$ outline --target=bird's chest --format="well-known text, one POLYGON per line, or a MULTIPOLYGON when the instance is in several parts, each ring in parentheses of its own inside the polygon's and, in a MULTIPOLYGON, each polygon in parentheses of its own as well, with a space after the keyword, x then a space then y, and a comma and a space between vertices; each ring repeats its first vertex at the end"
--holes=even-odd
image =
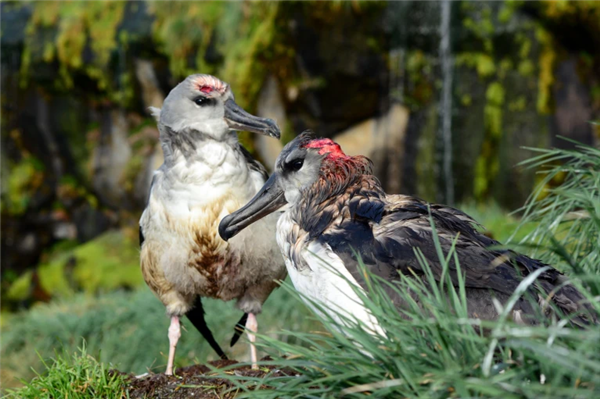
POLYGON ((346 317, 355 318, 362 322, 370 331, 383 334, 382 330, 379 326, 377 321, 365 307, 360 297, 359 293, 362 289, 345 264, 331 249, 327 244, 323 244, 315 240, 307 241, 307 234, 297 233, 297 227, 286 212, 279 220, 277 235, 278 244, 283 254, 289 276, 296 290, 301 293, 308 306, 318 313, 326 312, 340 325, 346 324, 345 318, 340 318, 341 313, 346 317))
MULTIPOLYGON (((171 182, 169 189, 164 191, 159 185, 154 187, 147 207, 141 220, 141 224, 147 250, 151 250, 156 259, 157 265, 167 279, 183 291, 200 289, 208 296, 216 296, 230 275, 236 275, 235 270, 241 263, 241 254, 218 236, 218 225, 222 218, 244 205, 252 196, 254 189, 243 185, 236 187, 220 184, 192 184, 185 186, 176 182, 171 182)), ((229 282, 224 285, 235 286, 234 282, 229 282)))
POLYGON ((337 294, 337 288, 347 291, 354 279, 347 271, 339 257, 322 245, 314 241, 308 241, 308 234, 298 227, 287 212, 279 218, 277 233, 277 241, 283 255, 289 275, 295 288, 304 295, 312 300, 324 302, 330 302, 337 294), (342 275, 348 275, 351 280, 345 281, 342 275))
POLYGON ((356 281, 346 268, 341 259, 327 247, 326 247, 314 241, 305 245, 299 252, 300 263, 302 266, 298 267, 298 261, 294 262, 294 267, 288 267, 288 272, 293 283, 296 289, 304 295, 312 300, 328 304, 334 304, 341 305, 346 299, 351 298, 358 300, 354 289, 361 289, 356 281))

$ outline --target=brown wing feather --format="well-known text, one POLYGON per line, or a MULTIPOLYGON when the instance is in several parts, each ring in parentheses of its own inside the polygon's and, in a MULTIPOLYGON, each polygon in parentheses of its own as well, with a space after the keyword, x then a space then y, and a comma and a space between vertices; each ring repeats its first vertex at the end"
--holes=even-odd
MULTIPOLYGON (((363 182, 373 177, 365 176, 359 188, 355 185, 322 210, 319 218, 331 221, 327 230, 319 228, 321 234, 310 234, 329 246, 344 262, 353 275, 358 275, 358 263, 354 255, 355 251, 360 253, 363 261, 374 273, 390 280, 397 278, 397 273, 423 275, 423 270, 414 252, 415 248, 421 251, 427 261, 436 280, 441 278, 442 268, 434 243, 430 219, 431 214, 443 253, 447 255, 455 241, 455 249, 464 278, 470 303, 476 316, 490 319, 497 316, 489 294, 490 290, 503 302, 508 299, 525 276, 546 265, 542 262, 514 252, 493 247, 501 244, 479 232, 476 221, 465 213, 450 207, 427 203, 414 197, 399 195, 387 195, 373 181, 363 182), (351 208, 351 215, 347 215, 341 210, 351 208), (476 314, 483 311, 489 314, 476 314)), ((537 294, 538 290, 552 297, 552 303, 566 315, 584 309, 584 296, 571 286, 562 286, 566 278, 555 269, 551 268, 541 274, 530 293, 530 297, 543 302, 544 298, 537 294)), ((533 316, 535 311, 527 300, 522 299, 514 309, 519 312, 533 316)), ((456 264, 451 260, 449 273, 454 285, 458 284, 456 264)), ((596 316, 575 318, 574 323, 582 325, 596 321, 596 316)), ((306 223, 306 227, 316 227, 316 223, 306 223)))

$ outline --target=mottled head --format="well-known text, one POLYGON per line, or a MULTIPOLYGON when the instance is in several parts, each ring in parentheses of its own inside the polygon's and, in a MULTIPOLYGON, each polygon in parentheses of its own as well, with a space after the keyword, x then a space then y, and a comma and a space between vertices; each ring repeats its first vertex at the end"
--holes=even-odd
POLYGON ((303 133, 284 147, 275 164, 274 172, 262 188, 249 203, 242 208, 223 219, 219 227, 219 232, 222 238, 227 240, 252 223, 275 211, 287 203, 294 205, 298 203, 311 192, 318 190, 326 190, 319 195, 323 199, 337 195, 340 189, 351 183, 354 177, 371 173, 371 162, 368 158, 360 156, 352 157, 346 155, 338 144, 329 139, 314 139, 311 132, 307 131, 303 133))
POLYGON ((280 130, 273 120, 254 116, 246 112, 235 103, 233 94, 230 89, 229 85, 210 75, 197 74, 189 76, 172 90, 165 100, 159 116, 159 122, 175 132, 182 132, 186 130, 198 131, 219 140, 225 138, 228 132, 236 130, 254 132, 278 138, 280 137, 280 130))

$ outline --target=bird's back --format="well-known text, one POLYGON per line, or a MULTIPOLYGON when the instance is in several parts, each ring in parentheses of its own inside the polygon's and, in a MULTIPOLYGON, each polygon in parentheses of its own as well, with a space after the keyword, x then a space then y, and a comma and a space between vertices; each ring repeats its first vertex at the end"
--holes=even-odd
MULTIPOLYGON (((302 260, 296 250, 314 242, 327 249, 340 260, 360 284, 364 280, 355 254, 359 254, 363 262, 373 273, 389 281, 397 280, 400 274, 419 277, 427 284, 425 272, 415 253, 415 248, 422 253, 437 281, 441 278, 443 272, 436 247, 431 221, 434 223, 437 239, 445 256, 454 248, 465 283, 470 316, 491 320, 498 316, 492 297, 503 303, 507 301, 524 277, 538 269, 547 266, 542 262, 500 247, 500 243, 488 237, 479 231, 477 222, 459 210, 441 205, 429 204, 414 197, 402 195, 386 195, 375 176, 367 174, 358 177, 341 192, 317 204, 309 201, 317 196, 305 195, 306 200, 299 206, 294 220, 298 220, 297 235, 305 244, 290 245, 290 257, 298 259, 296 263, 302 268, 302 260)), ((515 305, 513 316, 516 320, 535 324, 536 306, 532 306, 530 299, 544 305, 547 314, 553 305, 564 315, 583 312, 572 320, 575 324, 582 325, 595 321, 596 316, 586 313, 587 309, 583 295, 570 285, 565 285, 566 277, 551 267, 541 274, 528 294, 515 305)), ((452 258, 449 273, 454 285, 458 286, 457 267, 452 258)), ((403 299, 392 290, 388 290, 394 300, 401 306, 403 299)))

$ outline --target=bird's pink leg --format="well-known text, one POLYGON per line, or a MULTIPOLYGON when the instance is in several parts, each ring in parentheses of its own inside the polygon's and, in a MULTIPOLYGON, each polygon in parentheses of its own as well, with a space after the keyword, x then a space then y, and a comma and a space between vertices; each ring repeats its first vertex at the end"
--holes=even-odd
POLYGON ((257 362, 257 353, 256 348, 254 344, 256 338, 254 333, 256 333, 258 325, 256 317, 254 313, 249 313, 246 324, 246 328, 248 331, 248 337, 250 341, 250 349, 251 355, 252 369, 258 369, 257 362))
POLYGON ((170 345, 168 361, 167 369, 165 375, 173 375, 173 368, 175 352, 178 341, 181 335, 179 317, 174 315, 171 319, 171 323, 168 332, 168 334, 170 345))

